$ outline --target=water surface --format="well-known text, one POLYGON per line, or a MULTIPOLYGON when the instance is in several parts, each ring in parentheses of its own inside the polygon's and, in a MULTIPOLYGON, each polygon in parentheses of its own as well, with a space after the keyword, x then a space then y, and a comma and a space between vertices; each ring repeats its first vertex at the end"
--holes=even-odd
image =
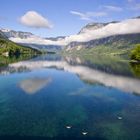
POLYGON ((31 136, 54 137, 87 137, 106 140, 140 140, 140 89, 139 66, 130 64, 129 62, 121 59, 111 58, 104 58, 97 56, 93 58, 81 57, 63 57, 56 55, 45 55, 30 59, 30 60, 15 62, 0 67, 0 136, 31 136))

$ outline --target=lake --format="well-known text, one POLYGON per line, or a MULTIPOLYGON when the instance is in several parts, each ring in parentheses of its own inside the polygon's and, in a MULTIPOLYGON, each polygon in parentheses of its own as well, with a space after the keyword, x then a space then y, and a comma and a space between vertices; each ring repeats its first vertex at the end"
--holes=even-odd
POLYGON ((86 56, 82 57, 72 56, 63 57, 59 55, 50 54, 31 58, 32 59, 9 63, 10 64, 0 66, 0 136, 27 136, 36 137, 36 136, 53 138, 58 137, 91 138, 106 140, 140 140, 140 64, 132 64, 127 61, 120 58, 113 57, 91 56, 86 56))

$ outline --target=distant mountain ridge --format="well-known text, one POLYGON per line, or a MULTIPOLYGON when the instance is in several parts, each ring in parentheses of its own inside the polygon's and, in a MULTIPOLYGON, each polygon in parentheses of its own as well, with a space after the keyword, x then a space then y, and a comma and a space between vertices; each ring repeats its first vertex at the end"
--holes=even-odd
POLYGON ((13 37, 14 38, 19 38, 24 39, 22 38, 26 39, 26 38, 34 36, 32 33, 28 32, 16 31, 8 29, 5 29, 1 28, 0 31, 1 29, 1 33, 2 31, 4 35, 5 33, 5 37, 6 36, 9 38, 13 37))
POLYGON ((122 21, 116 21, 105 23, 90 23, 85 26, 75 35, 67 36, 68 37, 63 36, 44 38, 42 38, 31 33, 27 32, 16 31, 4 29, 1 30, 4 34, 6 36, 11 40, 20 44, 34 48, 52 51, 59 51, 65 48, 64 50, 71 51, 75 48, 74 50, 77 51, 81 50, 83 48, 94 48, 100 46, 108 46, 112 46, 125 49, 130 48, 133 44, 137 44, 140 43, 140 17, 136 17, 134 18, 129 19, 122 21))
POLYGON ((86 48, 90 48, 95 47, 99 45, 124 45, 135 44, 140 43, 140 33, 135 33, 137 34, 132 34, 116 35, 107 37, 99 39, 92 40, 87 42, 71 42, 71 43, 67 45, 67 47, 72 48, 78 46, 80 46, 86 48))
MULTIPOLYGON (((17 31, 12 30, 8 29, 5 29, 1 28, 0 30, 3 34, 4 35, 11 40, 12 40, 16 38, 28 40, 29 39, 38 40, 43 39, 41 40, 55 41, 60 40, 65 38, 65 36, 52 37, 48 38, 42 38, 29 32, 17 31)), ((17 42, 17 43, 22 45, 32 47, 30 48, 38 49, 43 50, 41 49, 48 51, 57 51, 59 50, 60 52, 61 48, 61 47, 57 45, 51 45, 47 44, 49 45, 41 44, 36 44, 31 42, 27 43, 21 43, 17 42)))
POLYGON ((83 27, 78 34, 86 33, 84 32, 87 30, 95 30, 103 27, 111 23, 117 23, 117 21, 111 21, 113 22, 105 23, 90 23, 83 27))
POLYGON ((45 39, 53 41, 56 41, 61 40, 65 38, 65 36, 59 36, 57 37, 53 37, 45 38, 45 39))
POLYGON ((0 29, 0 38, 3 38, 8 39, 8 38, 0 29))

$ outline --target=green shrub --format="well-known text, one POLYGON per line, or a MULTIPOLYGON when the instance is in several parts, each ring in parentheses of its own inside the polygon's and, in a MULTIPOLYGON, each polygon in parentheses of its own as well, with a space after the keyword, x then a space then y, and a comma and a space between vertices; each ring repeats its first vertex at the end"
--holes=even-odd
POLYGON ((140 61, 140 44, 137 44, 135 48, 131 51, 131 59, 134 60, 140 61))

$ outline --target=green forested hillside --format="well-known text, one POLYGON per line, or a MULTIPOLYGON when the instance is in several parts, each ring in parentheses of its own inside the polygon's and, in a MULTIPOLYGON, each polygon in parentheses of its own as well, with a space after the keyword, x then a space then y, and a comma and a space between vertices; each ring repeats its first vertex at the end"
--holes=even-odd
POLYGON ((136 34, 131 34, 117 35, 104 38, 93 40, 86 42, 74 42, 70 43, 66 48, 65 46, 64 53, 77 54, 81 55, 86 54, 86 55, 88 54, 95 55, 93 54, 108 55, 122 55, 129 56, 131 52, 131 51, 135 46, 135 45, 140 43, 140 34, 138 33, 136 34))
POLYGON ((37 54, 41 52, 39 51, 38 50, 27 47, 22 46, 15 43, 9 40, 4 36, 2 32, 0 32, 0 55, 5 55, 7 53, 9 55, 13 55, 28 54, 37 54))

